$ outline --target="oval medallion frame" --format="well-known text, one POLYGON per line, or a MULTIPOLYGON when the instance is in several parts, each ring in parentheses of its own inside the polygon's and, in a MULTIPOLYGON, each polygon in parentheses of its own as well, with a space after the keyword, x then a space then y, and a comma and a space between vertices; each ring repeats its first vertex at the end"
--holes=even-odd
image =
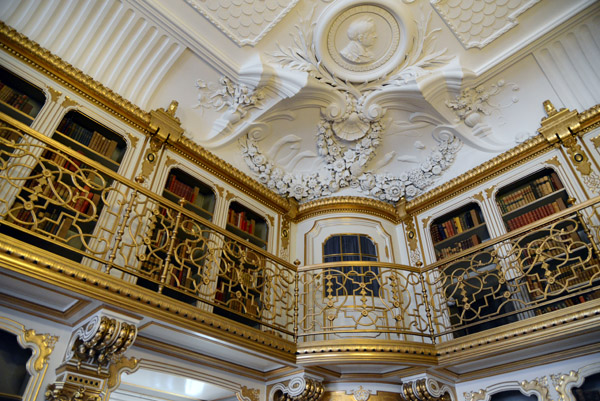
POLYGON ((397 1, 368 1, 361 0, 341 3, 333 3, 322 14, 317 22, 316 33, 314 37, 314 43, 317 56, 327 69, 340 78, 354 82, 365 82, 375 80, 392 72, 405 59, 414 30, 412 20, 407 14, 407 10, 397 1))

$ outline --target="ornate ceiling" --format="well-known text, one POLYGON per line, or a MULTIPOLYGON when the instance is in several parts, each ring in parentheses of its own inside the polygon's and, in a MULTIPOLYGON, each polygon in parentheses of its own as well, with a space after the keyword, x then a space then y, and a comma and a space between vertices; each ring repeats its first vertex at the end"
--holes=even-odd
POLYGON ((182 0, 163 2, 158 0, 36 1, 7 0, 0 3, 0 16, 7 23, 145 110, 167 106, 173 98, 179 102, 178 115, 185 129, 185 135, 280 194, 304 201, 335 195, 357 195, 393 202, 404 196, 410 199, 444 182, 533 136, 543 115, 542 101, 550 98, 556 105, 582 109, 597 103, 594 68, 577 72, 560 60, 561 53, 578 66, 580 61, 591 66, 598 52, 598 5, 592 0, 367 0, 182 0), (576 33, 570 36, 561 32, 573 28, 576 33))

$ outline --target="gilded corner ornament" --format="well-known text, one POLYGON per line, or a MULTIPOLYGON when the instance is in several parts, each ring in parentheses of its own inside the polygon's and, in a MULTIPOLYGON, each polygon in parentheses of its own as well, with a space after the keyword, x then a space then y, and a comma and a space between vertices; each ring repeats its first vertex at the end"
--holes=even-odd
POLYGON ((46 86, 47 89, 50 95, 50 98, 52 102, 57 102, 60 97, 62 94, 62 92, 53 88, 49 86, 46 86))
POLYGON ((109 389, 114 389, 120 385, 121 377, 123 372, 132 373, 137 370, 139 364, 139 360, 134 357, 126 358, 122 355, 117 361, 109 366, 109 376, 107 384, 109 389))
POLYGON ((39 350, 39 354, 37 355, 33 365, 34 369, 39 372, 42 371, 47 364, 48 363, 48 359, 53 351, 56 343, 58 339, 58 337, 47 334, 36 334, 35 330, 31 329, 25 331, 24 336, 25 341, 29 344, 35 344, 39 350))
POLYGON ((66 109, 68 108, 75 107, 79 105, 78 102, 77 102, 69 97, 70 96, 65 96, 65 97, 62 103, 61 102, 61 107, 66 109))
POLYGON ((520 383, 522 389, 528 392, 535 391, 540 395, 542 400, 550 400, 549 395, 550 391, 548 385, 547 376, 542 376, 544 377, 537 378, 530 381, 523 380, 520 383))
POLYGON ((249 388, 245 386, 241 386, 241 387, 240 391, 236 393, 236 398, 240 401, 259 401, 260 397, 260 390, 258 389, 249 388))

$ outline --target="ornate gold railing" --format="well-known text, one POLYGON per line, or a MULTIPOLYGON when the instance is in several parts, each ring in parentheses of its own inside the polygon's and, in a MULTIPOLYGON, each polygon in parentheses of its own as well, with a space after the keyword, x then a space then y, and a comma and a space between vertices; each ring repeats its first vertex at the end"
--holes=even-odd
POLYGON ((600 237, 600 197, 582 203, 424 268, 373 262, 346 262, 297 267, 232 234, 189 210, 149 191, 141 183, 127 180, 101 164, 5 116, 0 117, 0 232, 36 247, 54 252, 91 268, 116 276, 144 291, 150 290, 260 329, 276 331, 285 338, 305 342, 351 337, 406 341, 438 342, 539 315, 600 297, 600 255, 597 244, 600 237))
POLYGON ((423 296, 421 276, 418 269, 413 267, 379 262, 335 262, 299 268, 299 308, 298 335, 299 341, 317 341, 353 337, 360 337, 378 339, 412 341, 416 339, 429 338, 431 334, 427 314, 427 307, 423 296))
POLYGON ((597 244, 600 237, 600 196, 567 209, 490 241, 486 242, 456 256, 426 267, 423 272, 431 295, 430 304, 434 318, 436 337, 451 334, 455 337, 478 332, 490 328, 540 315, 595 299, 600 297, 600 255, 597 244))
POLYGON ((101 164, 5 116, 0 114, 0 232, 39 248, 51 251, 87 266, 121 278, 130 283, 197 306, 203 309, 264 330, 274 330, 289 339, 293 335, 295 266, 232 234, 184 208, 185 201, 176 204, 149 191, 138 182, 127 180, 101 164))

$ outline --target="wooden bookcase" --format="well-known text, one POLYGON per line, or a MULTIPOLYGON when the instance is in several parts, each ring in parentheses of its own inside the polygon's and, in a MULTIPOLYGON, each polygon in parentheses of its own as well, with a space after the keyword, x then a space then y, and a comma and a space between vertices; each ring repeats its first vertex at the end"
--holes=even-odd
POLYGON ((462 207, 437 218, 433 221, 430 227, 430 231, 437 261, 451 256, 483 242, 490 238, 488 231, 479 206, 475 203, 470 203, 462 207))
MULTIPOLYGON (((40 191, 40 178, 42 174, 42 165, 36 165, 18 194, 13 209, 18 208, 34 194, 36 207, 31 211, 23 207, 13 220, 14 223, 25 228, 33 228, 34 217, 32 213, 36 213, 38 224, 35 230, 39 235, 34 237, 27 233, 13 233, 25 241, 66 256, 74 260, 81 260, 81 254, 67 250, 61 246, 65 245, 83 251, 84 245, 81 240, 80 233, 91 237, 103 207, 101 200, 101 186, 108 187, 112 180, 78 160, 49 149, 43 152, 40 157, 45 168, 54 172, 53 177, 58 177, 57 181, 53 181, 53 185, 43 184, 40 191), (85 176, 86 180, 79 180, 76 184, 71 174, 76 171, 79 176, 85 176)), ((69 112, 63 118, 52 138, 112 170, 117 171, 126 149, 126 143, 123 138, 103 125, 79 112, 69 112), (104 143, 111 148, 99 148, 95 143, 104 143), (90 148, 90 142, 92 137, 96 140, 90 148)))
MULTIPOLYGON (((263 287, 264 280, 257 268, 250 263, 242 262, 240 266, 243 276, 252 278, 252 282, 247 291, 247 297, 242 299, 236 298, 236 292, 243 289, 226 277, 220 276, 217 282, 217 287, 215 295, 216 301, 226 303, 238 313, 243 313, 255 314, 261 303, 261 292, 254 289, 263 287)), ((249 242, 267 250, 268 242, 268 225, 265 218, 252 210, 237 202, 232 202, 229 207, 226 229, 249 242)), ((253 327, 258 327, 258 323, 237 314, 215 306, 214 313, 253 327)), ((235 251, 231 254, 223 255, 224 259, 236 258, 235 251)), ((241 243, 239 251, 243 251, 245 247, 241 243)))
MULTIPOLYGON (((519 261, 526 273, 526 279, 529 298, 534 301, 545 297, 549 300, 561 298, 557 301, 534 310, 536 315, 574 305, 600 296, 600 292, 585 293, 565 298, 566 292, 560 290, 568 286, 568 294, 575 292, 592 278, 592 272, 584 267, 583 259, 587 250, 586 245, 591 241, 577 220, 569 220, 554 226, 554 231, 542 229, 523 236, 518 244, 521 250, 518 255, 519 261), (566 247, 564 241, 570 241, 572 245, 566 247), (549 273, 552 278, 552 282, 546 279, 549 273), (557 238, 557 230, 562 230, 557 238)), ((496 197, 496 202, 502 214, 502 218, 507 230, 512 231, 570 207, 568 203, 569 196, 558 176, 554 170, 547 168, 519 180, 500 189, 496 197)), ((588 264, 600 263, 594 256, 588 264)))
MULTIPOLYGON (((212 221, 216 198, 212 188, 198 179, 179 169, 173 169, 168 175, 162 195, 167 199, 177 204, 182 198, 186 200, 183 207, 189 210, 205 220, 212 221)), ((201 260, 205 249, 201 247, 194 247, 197 238, 190 234, 192 226, 197 227, 196 222, 185 218, 180 223, 180 227, 177 231, 173 244, 174 253, 172 257, 172 275, 169 279, 168 285, 175 287, 185 287, 189 280, 193 280, 198 277, 198 267, 191 264, 190 259, 201 260), (192 241, 186 244, 185 240, 192 241), (177 261, 184 261, 178 264, 177 261)), ((154 232, 150 233, 152 254, 148 253, 146 258, 140 265, 140 269, 150 275, 153 281, 139 277, 137 284, 155 291, 158 287, 158 281, 167 253, 171 225, 175 222, 165 208, 161 208, 158 218, 160 223, 155 225, 154 232)), ((196 303, 194 298, 165 287, 163 294, 188 303, 196 303)), ((208 230, 202 233, 202 237, 208 237, 208 230)))
POLYGON ((39 88, 6 70, 0 67, 0 111, 21 122, 29 127, 46 101, 45 93, 39 88))

